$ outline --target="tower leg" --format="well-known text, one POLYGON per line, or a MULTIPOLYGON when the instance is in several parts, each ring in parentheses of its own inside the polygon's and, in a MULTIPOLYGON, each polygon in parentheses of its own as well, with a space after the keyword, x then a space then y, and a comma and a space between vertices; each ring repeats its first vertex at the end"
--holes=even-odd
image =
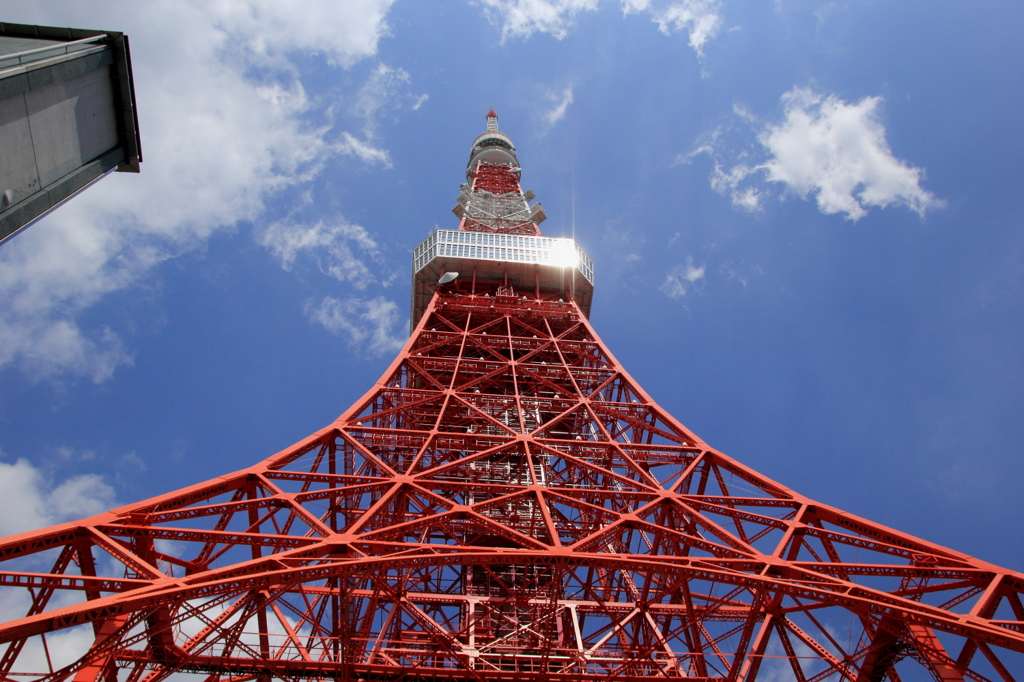
POLYGON ((942 682, 964 682, 963 676, 957 668, 955 663, 949 656, 933 631, 928 627, 916 625, 911 625, 907 627, 915 637, 918 650, 927 661, 942 682))
POLYGON ((98 627, 95 640, 86 656, 87 663, 78 671, 74 678, 74 682, 117 682, 116 648, 104 648, 105 642, 124 625, 128 618, 127 614, 108 618, 98 627))

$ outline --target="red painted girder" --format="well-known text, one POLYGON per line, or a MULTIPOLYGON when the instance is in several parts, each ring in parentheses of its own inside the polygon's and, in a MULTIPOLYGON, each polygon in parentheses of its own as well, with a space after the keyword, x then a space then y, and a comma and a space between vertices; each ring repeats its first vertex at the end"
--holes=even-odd
MULTIPOLYGON (((657 573, 679 572, 689 578, 715 581, 745 587, 755 593, 771 591, 845 607, 857 613, 884 615, 896 614, 904 621, 938 629, 1024 653, 1024 637, 1000 627, 994 627, 985 619, 949 613, 927 605, 910 602, 864 587, 852 588, 836 580, 834 592, 823 589, 830 586, 787 581, 771 575, 762 576, 702 569, 701 562, 694 561, 690 567, 670 567, 637 557, 610 557, 599 561, 603 566, 627 570, 645 568, 657 573)), ((118 614, 141 610, 172 601, 177 602, 223 594, 349 574, 354 570, 365 571, 374 564, 391 568, 417 565, 422 559, 387 560, 369 558, 353 560, 349 565, 333 564, 329 567, 271 568, 272 560, 266 562, 266 569, 246 579, 211 580, 197 585, 199 576, 156 582, 146 595, 132 594, 110 595, 82 604, 7 623, 0 627, 0 643, 45 632, 58 627, 67 627, 118 614)), ((510 552, 459 556, 463 564, 506 563, 511 559, 510 552)), ((530 558, 528 554, 521 559, 533 559, 526 564, 551 563, 550 558, 540 554, 530 558)), ((589 559, 593 563, 593 557, 575 555, 576 559, 589 559)))
MULTIPOLYGON (((709 448, 655 405, 603 346, 572 303, 527 319, 517 303, 501 304, 517 316, 448 325, 452 343, 437 341, 430 347, 458 355, 451 362, 411 355, 431 315, 496 315, 472 297, 432 302, 414 337, 374 388, 331 426, 247 470, 79 522, 0 541, 0 559, 79 543, 96 544, 150 578, 137 581, 9 571, 0 574, 0 585, 66 587, 97 597, 73 607, 37 614, 0 626, 0 642, 76 624, 141 613, 162 614, 162 629, 193 611, 170 612, 168 605, 213 598, 243 605, 265 591, 271 602, 257 611, 268 614, 280 598, 312 598, 305 614, 288 606, 304 622, 321 622, 315 604, 326 603, 325 580, 376 579, 383 568, 409 574, 453 565, 563 570, 593 599, 541 598, 523 583, 513 597, 404 593, 410 604, 472 603, 497 613, 503 604, 556 608, 631 620, 645 604, 645 618, 677 618, 690 624, 690 637, 736 673, 768 641, 754 631, 774 614, 814 618, 814 611, 840 606, 901 643, 912 630, 918 649, 937 652, 928 632, 948 632, 969 638, 957 666, 966 669, 975 650, 1000 670, 992 645, 1022 652, 1024 632, 1023 576, 813 502, 709 448), (513 446, 531 471, 551 457, 561 463, 550 486, 438 480, 473 461, 483 463, 509 456, 513 446), (230 549, 275 548, 275 553, 212 569, 153 552, 151 539, 168 537, 197 543, 209 559, 230 549), (469 520, 489 543, 501 538, 521 548, 407 542, 407 532, 433 526, 464 534, 469 520), (657 542, 672 540, 682 553, 676 556, 616 553, 624 534, 644 530, 657 542), (413 356, 420 372, 443 372, 427 389, 391 388, 392 377, 413 356), (594 528, 574 540, 576 549, 560 546, 557 505, 594 528), (358 458, 372 475, 352 475, 355 471, 283 471, 290 466, 318 467, 327 457, 341 467, 348 457, 358 458), (302 504, 344 510, 349 529, 336 534, 302 504), (400 420, 415 412, 423 429, 384 429, 355 423, 381 419, 381 409, 400 420), (472 451, 458 463, 441 459, 425 470, 413 470, 435 444, 450 451, 472 451), (668 492, 643 467, 647 457, 652 464, 676 461, 681 469, 667 478, 668 492), (850 582, 856 576, 899 578, 902 584, 887 592, 850 582), (761 498, 728 495, 726 475, 733 475, 766 496, 761 498), (595 434, 579 442, 558 421, 589 419, 595 434), (694 592, 683 601, 676 592, 693 581, 722 586, 728 594, 694 592), (879 560, 844 564, 838 553, 843 547, 878 553, 879 560), (751 543, 770 529, 781 534, 772 556, 758 551, 751 543), (153 525, 203 519, 217 520, 216 530, 153 525), (177 562, 192 571, 182 578, 162 574, 159 561, 177 562), (737 623, 737 627, 712 637, 702 626, 713 621, 737 623), (523 434, 525 409, 538 409, 536 431, 523 434), (552 543, 526 533, 540 516, 552 543), (1016 620, 992 619, 1001 600, 1011 606, 1016 620), (466 491, 495 498, 466 505, 457 502, 466 491), (495 434, 443 432, 456 426, 494 429, 495 434), (519 393, 504 396, 487 393, 506 381, 519 393), (587 582, 572 572, 591 569, 606 577, 587 582), (947 600, 939 608, 915 600, 940 594, 947 600), (440 405, 462 405, 460 414, 443 418, 440 405), (656 436, 673 442, 644 445, 628 441, 656 436), (950 610, 969 599, 976 599, 969 615, 950 610), (469 349, 486 355, 487 361, 460 359, 469 349), (501 420, 514 408, 516 428, 507 428, 501 420), (702 547, 716 557, 691 557, 684 554, 702 547), (100 596, 103 587, 117 584, 124 592, 100 596), (245 521, 241 532, 227 524, 237 514, 245 521), (549 324, 562 330, 544 340, 549 324), (282 493, 287 482, 303 490, 282 493), (234 493, 232 502, 214 499, 234 493), (801 550, 817 558, 802 561, 801 550)), ((371 602, 399 598, 397 588, 381 583, 379 588, 346 595, 371 602)), ((659 635, 632 653, 645 655, 667 645, 659 635)), ((451 626, 435 624, 437 641, 454 642, 451 626)), ((813 638, 778 621, 781 627, 814 650, 813 638)), ((932 667, 948 666, 948 656, 939 652, 929 659, 932 667)), ((678 662, 697 654, 676 651, 678 662)), ((849 653, 861 661, 864 647, 849 653)))
MULTIPOLYGON (((413 679, 425 682, 452 680, 478 680, 483 679, 513 682, 532 682, 536 680, 537 672, 528 670, 519 671, 507 670, 464 670, 448 668, 413 667, 342 663, 323 661, 273 661, 268 664, 256 659, 224 659, 217 657, 195 656, 189 665, 176 668, 183 672, 209 672, 243 674, 256 674, 265 673, 288 679, 314 677, 335 677, 340 675, 344 678, 371 680, 390 680, 413 679)), ((544 677, 551 680, 606 682, 609 678, 608 674, 572 671, 567 673, 547 672, 544 677)), ((616 674, 614 680, 624 682, 649 682, 650 676, 642 675, 616 674)), ((123 659, 127 661, 150 661, 145 656, 135 652, 125 652, 123 659)), ((722 676, 700 677, 686 676, 694 682, 718 682, 722 680, 722 676)))
POLYGON ((154 584, 152 580, 135 578, 115 578, 59 574, 53 574, 22 572, 0 571, 0 586, 7 587, 22 587, 36 589, 42 589, 95 590, 101 592, 123 592, 154 584))

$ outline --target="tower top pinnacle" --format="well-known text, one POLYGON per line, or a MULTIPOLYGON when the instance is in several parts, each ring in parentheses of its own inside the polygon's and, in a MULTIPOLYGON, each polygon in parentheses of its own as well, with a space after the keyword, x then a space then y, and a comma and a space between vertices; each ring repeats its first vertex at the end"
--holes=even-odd
POLYGON ((470 158, 467 164, 467 179, 470 179, 479 162, 494 164, 505 165, 511 168, 518 168, 515 145, 507 134, 498 130, 498 117, 491 106, 486 117, 487 123, 486 130, 475 139, 470 152, 470 158))

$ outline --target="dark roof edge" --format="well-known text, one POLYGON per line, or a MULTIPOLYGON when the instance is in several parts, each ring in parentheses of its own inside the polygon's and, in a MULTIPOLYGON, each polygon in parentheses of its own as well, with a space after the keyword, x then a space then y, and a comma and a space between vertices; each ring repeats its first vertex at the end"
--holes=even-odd
POLYGON ((19 24, 0 22, 0 35, 42 38, 69 41, 98 36, 105 35, 112 41, 123 36, 121 32, 32 25, 19 24))

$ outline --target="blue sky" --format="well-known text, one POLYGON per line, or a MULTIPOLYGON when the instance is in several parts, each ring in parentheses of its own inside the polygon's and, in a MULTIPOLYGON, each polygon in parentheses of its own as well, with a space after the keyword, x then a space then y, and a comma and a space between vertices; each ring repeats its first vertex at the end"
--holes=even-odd
POLYGON ((0 249, 0 495, 9 511, 0 520, 2 534, 62 521, 204 480, 258 461, 330 422, 375 382, 407 335, 410 250, 433 229, 458 224, 451 212, 470 147, 492 105, 519 149, 524 181, 545 205, 547 236, 572 234, 595 260, 597 285, 592 320, 610 349, 653 397, 712 445, 813 498, 1016 570, 1024 570, 1024 462, 1024 265, 1022 4, 1010 3, 533 0, 304 2, 301 11, 270 1, 223 3, 153 0, 146 3, 0 2, 4 21, 121 30, 131 37, 145 159, 142 175, 113 175, 0 249))

